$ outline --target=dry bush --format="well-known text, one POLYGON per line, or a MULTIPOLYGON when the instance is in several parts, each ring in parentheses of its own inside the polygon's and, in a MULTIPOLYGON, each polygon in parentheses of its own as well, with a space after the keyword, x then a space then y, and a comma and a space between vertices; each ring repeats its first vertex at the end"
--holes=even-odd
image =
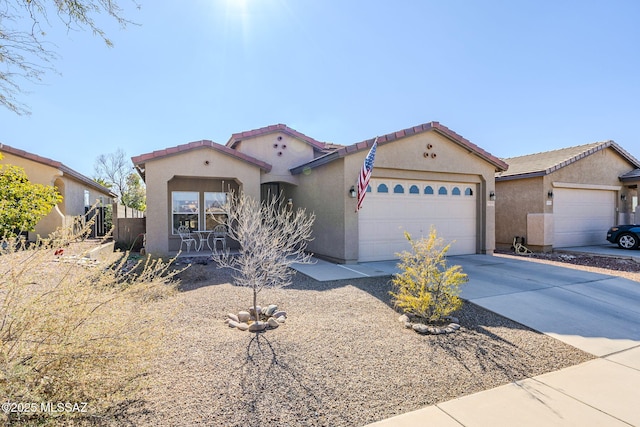
POLYGON ((4 403, 26 403, 32 406, 4 407, 0 417, 5 423, 58 424, 71 421, 104 419, 118 406, 123 404, 135 389, 141 385, 154 354, 162 342, 166 312, 157 309, 158 301, 169 297, 175 292, 174 273, 168 271, 169 263, 149 258, 131 261, 126 254, 116 254, 114 263, 97 263, 72 252, 75 245, 68 242, 80 240, 67 231, 29 248, 6 239, 0 250, 0 393, 4 403), (53 412, 45 409, 48 403, 62 403, 79 404, 87 412, 53 412), (7 408, 18 411, 6 413, 7 408))
POLYGON ((397 254, 400 258, 399 268, 401 272, 393 277, 392 282, 396 291, 391 293, 395 307, 418 316, 427 322, 436 322, 462 307, 462 301, 459 297, 459 286, 468 281, 467 276, 458 265, 449 267, 445 258, 451 244, 445 245, 443 239, 437 237, 436 229, 432 227, 428 238, 423 237, 417 240, 413 240, 408 232, 404 233, 410 245, 412 250, 397 254))

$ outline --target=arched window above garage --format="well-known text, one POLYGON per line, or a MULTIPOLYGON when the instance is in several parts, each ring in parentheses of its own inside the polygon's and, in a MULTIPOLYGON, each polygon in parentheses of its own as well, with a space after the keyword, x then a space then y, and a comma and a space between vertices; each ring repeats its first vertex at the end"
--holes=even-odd
POLYGON ((420 193, 419 189, 417 185, 411 185, 410 189, 409 190, 409 194, 418 194, 420 193))
POLYGON ((378 193, 389 193, 388 188, 386 184, 383 183, 378 185, 377 190, 378 193))
POLYGON ((432 195, 434 194, 434 190, 431 186, 427 185, 424 190, 424 194, 428 195, 432 195))
POLYGON ((404 187, 400 184, 398 184, 394 186, 394 193, 397 194, 404 194, 404 187))
POLYGON ((452 191, 452 195, 455 196, 459 196, 461 195, 461 191, 460 188, 456 187, 454 187, 452 191))
POLYGON ((448 193, 447 188, 445 186, 441 186, 438 190, 438 194, 441 195, 447 195, 448 193))
POLYGON ((473 194, 473 190, 469 187, 468 186, 465 190, 465 196, 472 196, 473 194))

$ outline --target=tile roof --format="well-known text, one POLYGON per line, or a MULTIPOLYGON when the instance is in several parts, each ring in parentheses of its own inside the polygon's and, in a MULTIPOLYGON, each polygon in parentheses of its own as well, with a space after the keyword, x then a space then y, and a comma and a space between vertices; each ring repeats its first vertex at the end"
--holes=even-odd
POLYGON ((620 180, 624 182, 627 181, 636 181, 640 180, 640 168, 639 168, 625 174, 620 177, 620 180))
POLYGON ((117 197, 109 188, 103 186, 92 179, 87 177, 72 169, 60 162, 44 157, 0 143, 0 150, 13 155, 55 168, 59 170, 63 173, 63 176, 69 176, 99 191, 112 197, 117 197))
POLYGON ((613 141, 604 141, 550 151, 503 159, 509 166, 508 170, 496 174, 496 181, 525 178, 547 175, 592 154, 608 148, 612 148, 633 165, 640 168, 640 162, 628 153, 613 141))
POLYGON ((144 164, 148 161, 166 157, 205 147, 210 148, 222 153, 246 162, 254 165, 262 169, 267 172, 271 171, 272 165, 237 151, 236 150, 209 140, 200 140, 164 149, 132 157, 131 159, 143 178, 145 177, 144 168, 144 164))
MULTIPOLYGON (((505 171, 509 166, 504 161, 494 156, 438 122, 430 122, 377 137, 378 145, 382 145, 407 137, 429 131, 434 131, 446 137, 453 142, 461 146, 481 158, 494 165, 496 171, 505 171)), ((373 144, 375 137, 352 145, 342 147, 316 159, 304 164, 291 169, 292 174, 301 173, 304 169, 313 168, 325 164, 342 157, 364 150, 368 150, 373 144)))
POLYGON ((276 124, 252 130, 232 134, 226 146, 234 149, 238 143, 245 139, 263 135, 271 133, 280 132, 284 133, 301 140, 312 146, 315 150, 323 152, 330 152, 342 146, 335 144, 318 141, 283 124, 276 124))

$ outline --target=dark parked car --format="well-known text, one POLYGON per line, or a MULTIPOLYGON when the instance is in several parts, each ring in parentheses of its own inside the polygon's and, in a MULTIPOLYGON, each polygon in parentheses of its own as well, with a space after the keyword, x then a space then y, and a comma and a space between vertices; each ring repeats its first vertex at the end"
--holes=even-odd
POLYGON ((637 249, 640 242, 640 225, 619 225, 609 229, 607 233, 607 240, 612 243, 616 243, 620 248, 629 249, 637 249))

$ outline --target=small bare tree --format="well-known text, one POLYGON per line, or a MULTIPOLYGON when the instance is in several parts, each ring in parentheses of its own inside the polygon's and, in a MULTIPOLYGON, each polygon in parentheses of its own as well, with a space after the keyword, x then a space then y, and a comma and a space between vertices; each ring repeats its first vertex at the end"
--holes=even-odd
POLYGON ((234 270, 235 285, 250 287, 253 292, 253 309, 257 308, 257 294, 265 288, 279 288, 289 285, 294 271, 288 267, 295 263, 311 263, 311 254, 305 251, 308 243, 312 238, 312 226, 316 216, 312 213, 308 215, 305 210, 300 208, 294 211, 290 205, 283 203, 282 197, 274 197, 261 203, 243 193, 238 196, 232 193, 224 207, 226 215, 226 223, 229 238, 239 243, 239 254, 232 254, 227 250, 219 253, 214 247, 214 257, 221 267, 227 267, 234 270))

